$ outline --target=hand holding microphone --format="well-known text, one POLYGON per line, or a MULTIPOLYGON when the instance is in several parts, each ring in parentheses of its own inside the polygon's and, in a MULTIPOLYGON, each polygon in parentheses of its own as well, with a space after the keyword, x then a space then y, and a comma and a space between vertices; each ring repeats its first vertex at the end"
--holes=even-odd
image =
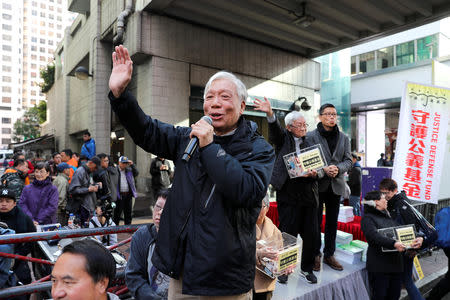
POLYGON ((208 116, 203 116, 199 121, 191 125, 192 130, 190 134, 191 139, 184 152, 182 159, 187 162, 193 154, 197 147, 198 146, 201 148, 206 146, 213 142, 214 130, 212 123, 212 119, 208 116))

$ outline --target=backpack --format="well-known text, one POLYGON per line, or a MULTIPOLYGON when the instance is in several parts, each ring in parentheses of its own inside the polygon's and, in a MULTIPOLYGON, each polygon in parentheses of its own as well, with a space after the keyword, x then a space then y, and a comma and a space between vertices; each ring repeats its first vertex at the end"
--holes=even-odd
POLYGON ((438 234, 436 230, 419 211, 412 205, 406 201, 404 201, 404 204, 410 208, 410 209, 413 213, 416 219, 415 226, 416 226, 416 230, 424 236, 424 240, 422 248, 426 249, 434 245, 436 241, 438 238, 438 234))
POLYGON ((436 242, 437 245, 442 248, 450 248, 450 207, 444 207, 436 214, 435 219, 435 225, 438 235, 436 242))

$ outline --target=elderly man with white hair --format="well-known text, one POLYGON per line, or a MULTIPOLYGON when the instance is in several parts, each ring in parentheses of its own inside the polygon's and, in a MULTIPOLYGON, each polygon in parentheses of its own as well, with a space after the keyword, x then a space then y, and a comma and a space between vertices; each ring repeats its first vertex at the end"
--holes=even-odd
POLYGON ((175 164, 174 180, 161 220, 152 262, 159 271, 171 276, 168 299, 220 299, 251 299, 253 283, 255 276, 255 226, 261 207, 261 201, 268 187, 275 157, 273 148, 258 134, 256 124, 243 118, 247 92, 244 84, 233 74, 226 72, 219 72, 212 76, 206 85, 203 104, 204 114, 212 119, 212 125, 202 119, 188 128, 175 126, 153 119, 144 113, 131 93, 125 90, 132 75, 132 62, 126 48, 118 46, 113 54, 113 68, 109 82, 110 92, 109 96, 112 108, 136 144, 155 155, 172 160, 175 164), (198 148, 186 163, 181 157, 192 136, 198 137, 198 148))
MULTIPOLYGON (((266 113, 269 124, 269 141, 274 145, 276 154, 276 159, 271 181, 272 186, 275 188, 277 197, 277 206, 280 220, 279 229, 294 236, 300 234, 303 240, 303 244, 301 268, 301 275, 305 278, 307 282, 312 284, 317 283, 317 279, 313 272, 314 262, 314 243, 317 237, 317 231, 315 229, 317 225, 318 189, 317 172, 311 171, 302 177, 290 178, 284 162, 283 157, 288 154, 294 152, 300 153, 300 150, 313 145, 306 137, 307 127, 308 126, 303 115, 297 111, 293 111, 287 114, 285 118, 285 128, 282 128, 279 121, 274 114, 268 99, 264 97, 264 100, 254 99, 255 109, 266 113)), ((279 276, 279 281, 283 283, 287 281, 287 276, 279 276)))

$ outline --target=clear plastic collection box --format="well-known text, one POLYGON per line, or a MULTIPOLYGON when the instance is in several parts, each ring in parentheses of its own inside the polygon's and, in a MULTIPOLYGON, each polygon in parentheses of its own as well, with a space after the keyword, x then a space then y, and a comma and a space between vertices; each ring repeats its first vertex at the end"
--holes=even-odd
POLYGON ((257 269, 272 278, 285 274, 289 271, 294 269, 301 260, 302 244, 302 240, 286 233, 282 233, 281 236, 277 235, 269 239, 261 240, 257 241, 256 249, 262 255, 262 259, 259 260, 262 264, 257 263, 257 269))

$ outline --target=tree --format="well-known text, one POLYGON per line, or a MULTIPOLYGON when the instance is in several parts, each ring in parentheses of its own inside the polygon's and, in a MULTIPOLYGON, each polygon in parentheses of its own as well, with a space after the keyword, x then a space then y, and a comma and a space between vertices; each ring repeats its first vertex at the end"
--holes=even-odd
POLYGON ((23 140, 31 139, 36 138, 40 136, 39 123, 40 118, 39 114, 40 114, 38 107, 34 105, 34 107, 27 110, 22 117, 18 119, 14 124, 13 133, 13 139, 15 142, 19 142, 23 140))
POLYGON ((52 63, 46 66, 48 67, 40 70, 40 76, 43 81, 43 82, 39 84, 42 93, 46 93, 50 90, 54 83, 55 77, 55 65, 52 63))

